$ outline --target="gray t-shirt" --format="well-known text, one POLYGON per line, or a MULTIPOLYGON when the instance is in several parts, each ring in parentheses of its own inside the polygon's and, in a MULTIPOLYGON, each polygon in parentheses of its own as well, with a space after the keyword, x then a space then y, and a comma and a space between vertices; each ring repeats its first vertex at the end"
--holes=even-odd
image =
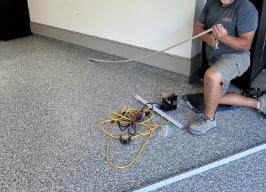
MULTIPOLYGON (((256 30, 258 25, 258 13, 256 9, 252 3, 247 0, 234 0, 233 3, 226 7, 222 7, 222 3, 218 0, 208 0, 198 20, 201 23, 205 25, 206 29, 210 28, 216 24, 222 24, 227 31, 230 36, 238 37, 238 34, 244 34, 256 30)), ((219 59, 221 55, 226 54, 244 54, 248 51, 238 50, 234 49, 221 42, 219 44, 219 49, 215 49, 211 47, 206 43, 206 52, 207 58, 209 62, 214 62, 219 59)))

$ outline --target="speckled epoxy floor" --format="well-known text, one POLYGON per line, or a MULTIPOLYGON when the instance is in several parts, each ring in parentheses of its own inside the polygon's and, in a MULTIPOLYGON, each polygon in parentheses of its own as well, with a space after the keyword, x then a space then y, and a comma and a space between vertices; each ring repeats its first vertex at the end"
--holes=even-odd
MULTIPOLYGON (((142 108, 142 104, 133 97, 138 94, 149 101, 159 101, 158 94, 169 91, 175 91, 179 97, 177 110, 167 113, 185 126, 198 116, 189 109, 180 97, 185 94, 202 92, 202 86, 197 83, 188 83, 186 77, 170 72, 135 62, 125 63, 102 63, 92 62, 87 58, 94 57, 104 59, 120 59, 110 55, 61 42, 39 36, 34 36, 13 40, 0 44, 0 127, 0 191, 128 191, 192 169, 226 157, 266 142, 265 116, 258 113, 253 109, 243 108, 233 111, 221 112, 216 115, 218 126, 203 136, 192 136, 185 129, 181 130, 177 128, 168 138, 160 137, 160 128, 155 131, 140 157, 132 166, 126 169, 115 169, 108 164, 105 158, 105 146, 106 136, 99 127, 99 122, 108 118, 107 114, 110 109, 118 111, 127 104, 134 108, 142 108)), ((264 151, 157 190, 159 191, 266 191, 265 181, 266 164, 264 151)), ((115 140, 110 141, 110 159, 116 164, 125 164, 132 159, 145 139, 140 138, 133 141, 130 146, 123 146, 115 140)), ((265 73, 261 72, 252 84, 266 90, 266 82, 265 73)), ((235 86, 229 86, 232 91, 241 92, 235 86)))

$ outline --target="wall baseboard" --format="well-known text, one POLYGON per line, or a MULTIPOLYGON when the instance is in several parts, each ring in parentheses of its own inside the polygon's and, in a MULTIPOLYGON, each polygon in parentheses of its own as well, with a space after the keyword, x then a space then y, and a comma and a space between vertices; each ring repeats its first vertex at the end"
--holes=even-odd
MULTIPOLYGON (((132 46, 118 42, 113 41, 76 32, 58 28, 42 24, 31 22, 30 24, 32 33, 38 34, 52 38, 84 47, 103 52, 111 54, 122 58, 131 59, 140 57, 151 54, 157 52, 139 47, 132 46)), ((164 69, 184 75, 189 77, 196 73, 200 69, 201 65, 201 60, 202 56, 201 53, 191 59, 184 58, 172 55, 165 53, 161 53, 138 61, 149 65, 164 69)))

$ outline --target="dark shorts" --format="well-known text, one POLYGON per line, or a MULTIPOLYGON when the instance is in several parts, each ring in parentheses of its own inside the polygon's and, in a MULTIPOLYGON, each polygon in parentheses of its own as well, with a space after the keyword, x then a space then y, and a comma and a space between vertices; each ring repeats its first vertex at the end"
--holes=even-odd
POLYGON ((226 54, 221 56, 216 62, 212 63, 210 63, 211 69, 213 69, 217 71, 221 74, 222 78, 222 94, 224 95, 228 89, 229 86, 232 79, 236 78, 237 76, 241 76, 248 68, 250 65, 250 56, 248 51, 247 53, 242 55, 234 54, 226 54))

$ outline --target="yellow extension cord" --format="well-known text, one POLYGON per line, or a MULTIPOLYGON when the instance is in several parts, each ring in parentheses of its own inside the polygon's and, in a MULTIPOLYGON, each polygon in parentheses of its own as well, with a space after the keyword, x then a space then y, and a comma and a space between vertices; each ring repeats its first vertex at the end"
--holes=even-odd
POLYGON ((142 119, 142 121, 136 123, 136 135, 130 137, 133 138, 131 139, 141 136, 149 135, 148 137, 139 150, 137 154, 131 162, 126 165, 121 166, 113 164, 110 160, 109 157, 109 145, 110 139, 111 137, 115 139, 120 140, 120 135, 118 136, 112 135, 111 132, 113 128, 118 122, 123 125, 128 125, 131 120, 132 117, 141 112, 141 110, 133 109, 131 109, 129 105, 125 105, 122 110, 118 112, 113 111, 109 111, 108 115, 110 119, 101 121, 100 124, 101 129, 107 134, 106 149, 106 158, 108 163, 112 166, 116 168, 122 168, 120 169, 126 168, 132 165, 138 158, 146 145, 150 139, 154 130, 159 127, 162 126, 163 122, 163 118, 164 117, 160 116, 160 122, 156 125, 153 120, 154 115, 154 111, 148 108, 143 109, 142 113, 143 112, 150 112, 150 114, 147 119, 142 119), (142 132, 138 131, 138 126, 143 126, 147 128, 147 130, 142 132), (108 130, 104 127, 105 122, 106 123, 111 123, 108 130))

